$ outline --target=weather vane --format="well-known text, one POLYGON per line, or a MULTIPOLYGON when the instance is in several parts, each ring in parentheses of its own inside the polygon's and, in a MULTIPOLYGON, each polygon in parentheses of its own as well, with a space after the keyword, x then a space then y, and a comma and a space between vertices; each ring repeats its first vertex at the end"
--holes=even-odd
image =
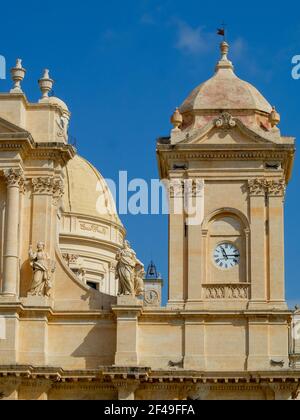
POLYGON ((226 41, 226 29, 227 25, 224 23, 222 23, 220 28, 217 29, 217 34, 221 36, 223 36, 223 40, 226 41))

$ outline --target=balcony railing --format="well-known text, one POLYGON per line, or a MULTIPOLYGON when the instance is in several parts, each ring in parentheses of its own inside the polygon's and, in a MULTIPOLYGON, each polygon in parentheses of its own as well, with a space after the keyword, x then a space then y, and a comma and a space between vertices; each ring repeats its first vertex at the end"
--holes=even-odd
POLYGON ((203 298, 209 300, 250 300, 250 283, 238 283, 236 284, 209 284, 203 285, 203 298))

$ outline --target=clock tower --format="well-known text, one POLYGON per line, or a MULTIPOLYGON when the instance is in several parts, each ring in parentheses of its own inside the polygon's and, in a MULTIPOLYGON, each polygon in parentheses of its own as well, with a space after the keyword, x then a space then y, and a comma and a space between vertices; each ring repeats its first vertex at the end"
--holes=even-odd
POLYGON ((255 87, 237 77, 232 63, 228 58, 229 45, 225 41, 221 45, 221 57, 213 77, 196 88, 172 116, 173 129, 170 138, 159 138, 157 146, 157 152, 161 179, 169 181, 170 208, 169 225, 169 295, 168 306, 189 310, 214 311, 266 311, 286 311, 284 272, 284 203, 287 185, 291 176, 295 149, 294 138, 282 136, 278 127, 280 116, 255 87))

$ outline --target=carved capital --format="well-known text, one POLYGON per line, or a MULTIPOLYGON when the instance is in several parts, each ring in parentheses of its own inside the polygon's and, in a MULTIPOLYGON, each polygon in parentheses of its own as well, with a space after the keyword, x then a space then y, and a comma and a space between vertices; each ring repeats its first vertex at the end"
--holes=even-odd
POLYGON ((236 122, 232 115, 231 114, 227 112, 223 112, 218 119, 215 120, 215 125, 217 128, 226 129, 230 129, 236 127, 236 122))
POLYGON ((57 179, 55 180, 54 181, 53 190, 54 196, 58 197, 62 197, 64 194, 64 183, 61 179, 57 179))
POLYGON ((204 181, 201 179, 188 179, 190 180, 186 180, 184 186, 185 189, 184 190, 187 196, 190 197, 200 197, 203 195, 204 185, 204 181))
POLYGON ((47 194, 51 195, 53 194, 54 184, 54 178, 48 177, 39 177, 37 178, 33 178, 32 181, 33 190, 34 194, 47 194))
POLYGON ((7 185, 10 189, 12 187, 16 187, 21 188, 23 185, 24 187, 25 180, 24 175, 22 170, 17 168, 18 169, 11 168, 9 169, 4 171, 4 176, 6 180, 7 185))
POLYGON ((249 194, 253 196, 264 196, 266 191, 266 180, 264 179, 255 178, 257 179, 252 179, 248 181, 248 184, 249 194))
POLYGON ((271 180, 266 182, 266 184, 267 192, 269 196, 278 197, 283 197, 285 196, 286 188, 286 184, 284 180, 282 179, 280 180, 271 180))
POLYGON ((169 189, 171 198, 179 198, 184 196, 184 180, 178 179, 174 179, 170 181, 169 189))
POLYGON ((53 187, 53 191, 54 205, 57 205, 64 194, 64 182, 60 179, 55 179, 54 182, 53 187))
POLYGON ((76 264, 78 263, 79 255, 71 254, 63 254, 63 257, 65 261, 66 261, 69 266, 72 264, 76 264))

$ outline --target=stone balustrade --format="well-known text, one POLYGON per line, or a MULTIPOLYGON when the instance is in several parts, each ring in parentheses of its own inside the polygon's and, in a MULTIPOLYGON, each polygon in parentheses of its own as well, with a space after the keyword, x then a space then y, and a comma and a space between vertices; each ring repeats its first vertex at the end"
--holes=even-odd
POLYGON ((211 300, 223 300, 227 299, 232 300, 236 299, 237 300, 250 300, 250 283, 239 283, 237 284, 211 284, 203 285, 203 295, 204 299, 211 300))

